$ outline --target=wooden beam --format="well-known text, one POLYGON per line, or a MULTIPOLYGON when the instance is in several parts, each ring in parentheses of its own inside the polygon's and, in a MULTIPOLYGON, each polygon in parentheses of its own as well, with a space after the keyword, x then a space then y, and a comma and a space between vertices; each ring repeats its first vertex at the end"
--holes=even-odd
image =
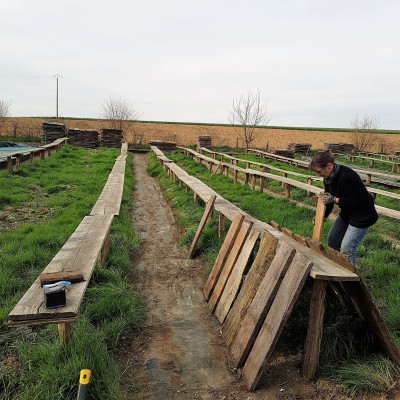
POLYGON ((190 259, 194 258, 195 248, 202 232, 209 219, 212 214, 216 198, 216 195, 212 195, 206 205, 205 210, 195 235, 188 253, 190 259))
POLYGON ((218 237, 220 237, 221 238, 225 230, 225 215, 220 212, 219 215, 219 220, 218 233, 218 237))
POLYGON ((310 380, 314 378, 318 366, 321 341, 323 329, 323 320, 325 305, 326 285, 327 281, 319 280, 314 280, 313 286, 313 290, 310 307, 308 330, 304 353, 302 373, 303 378, 310 380))
POLYGON ((313 232, 312 239, 318 242, 320 242, 322 237, 324 218, 325 218, 325 213, 326 207, 323 203, 323 193, 321 193, 316 197, 318 198, 315 218, 315 222, 313 232))
POLYGON ((222 269, 209 300, 208 304, 210 312, 214 313, 228 279, 233 269, 248 235, 254 223, 244 221, 233 245, 230 253, 222 269))
POLYGON ((245 364, 243 370, 243 376, 250 391, 255 389, 275 346, 278 339, 297 299, 313 263, 304 255, 297 253, 293 259, 276 295, 251 351, 245 364))
POLYGON ((227 258, 236 238, 245 217, 242 213, 237 213, 234 218, 232 222, 216 260, 209 276, 206 283, 203 291, 204 295, 206 301, 208 301, 212 292, 227 258))
POLYGON ((276 248, 279 240, 267 231, 266 230, 260 244, 259 249, 255 259, 249 271, 236 299, 225 320, 221 332, 225 342, 228 346, 232 343, 239 329, 246 312, 252 301, 274 257, 276 248))
POLYGON ((283 277, 286 273, 289 266, 292 261, 296 251, 286 242, 282 242, 272 262, 270 267, 266 273, 254 298, 246 314, 238 332, 231 346, 231 352, 235 360, 237 368, 241 368, 246 360, 248 355, 262 325, 269 309, 281 283, 283 277))
POLYGON ((255 245, 260 233, 252 229, 243 245, 238 258, 230 275, 227 281, 215 311, 215 315, 221 324, 223 323, 236 297, 242 282, 244 272, 255 245))
POLYGON ((68 343, 71 337, 72 329, 72 324, 70 323, 59 323, 58 326, 59 337, 61 342, 63 342, 68 343))

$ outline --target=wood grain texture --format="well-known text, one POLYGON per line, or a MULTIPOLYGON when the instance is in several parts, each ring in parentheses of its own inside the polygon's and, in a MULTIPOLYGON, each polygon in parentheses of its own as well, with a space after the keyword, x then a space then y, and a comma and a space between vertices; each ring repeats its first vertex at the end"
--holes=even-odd
POLYGON ((242 282, 244 272, 255 245, 260 233, 252 229, 246 240, 227 282, 224 290, 219 301, 215 311, 215 315, 221 324, 223 323, 236 297, 242 282))
POLYGON ((297 252, 293 259, 276 295, 251 351, 243 368, 243 376, 250 391, 255 389, 269 359, 286 321, 290 314, 294 304, 304 284, 306 278, 312 266, 312 262, 306 257, 297 252))
POLYGON ((233 219, 232 223, 229 229, 219 253, 213 267, 207 280, 203 291, 204 295, 206 301, 208 301, 214 288, 217 281, 228 256, 243 222, 244 218, 245 218, 243 214, 237 213, 233 219))
POLYGON ((215 311, 217 305, 226 285, 228 279, 232 271, 241 251, 244 244, 251 230, 253 223, 244 221, 233 245, 230 253, 222 269, 211 295, 208 303, 209 309, 212 313, 215 311))
POLYGON ((233 343, 232 342, 231 351, 236 363, 236 367, 241 368, 245 361, 258 334, 260 328, 263 323, 269 309, 283 279, 295 254, 295 250, 287 243, 281 243, 281 244, 271 264, 263 279, 257 292, 247 312, 233 343))
POLYGON ((234 339, 240 327, 241 322, 246 314, 247 310, 251 303, 253 298, 275 255, 275 251, 279 240, 267 231, 265 231, 259 247, 257 255, 244 281, 237 297, 225 320, 221 331, 225 342, 229 347, 234 339))

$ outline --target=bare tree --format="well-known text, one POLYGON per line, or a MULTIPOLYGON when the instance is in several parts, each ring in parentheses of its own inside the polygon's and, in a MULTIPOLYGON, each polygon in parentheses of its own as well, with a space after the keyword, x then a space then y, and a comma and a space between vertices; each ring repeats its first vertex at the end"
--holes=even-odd
POLYGON ((10 116, 11 104, 11 100, 5 100, 0 98, 0 133, 1 131, 3 126, 6 118, 10 116))
POLYGON ((270 120, 268 102, 267 100, 262 101, 259 91, 257 94, 252 94, 249 89, 247 96, 241 95, 240 99, 233 99, 233 103, 232 108, 229 112, 229 121, 234 127, 236 132, 240 138, 242 138, 247 148, 249 148, 256 136, 258 126, 267 125, 270 120))
POLYGON ((139 116, 139 114, 130 102, 125 99, 121 98, 116 98, 110 97, 105 100, 103 105, 101 106, 100 113, 101 117, 109 120, 112 129, 123 129, 128 121, 137 120, 139 116))
POLYGON ((374 133, 378 130, 381 125, 380 117, 374 115, 370 115, 367 113, 360 117, 357 112, 351 121, 352 137, 355 151, 361 152, 365 151, 373 146, 376 139, 374 133))

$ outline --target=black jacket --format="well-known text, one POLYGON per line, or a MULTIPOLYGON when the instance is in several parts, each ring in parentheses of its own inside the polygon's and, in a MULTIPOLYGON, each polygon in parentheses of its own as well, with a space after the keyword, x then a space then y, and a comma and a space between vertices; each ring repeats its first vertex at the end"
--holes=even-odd
MULTIPOLYGON (((337 174, 329 184, 324 178, 325 191, 330 193, 339 199, 338 205, 341 209, 340 214, 341 218, 347 223, 358 228, 365 228, 374 224, 378 219, 378 215, 375 209, 373 199, 371 195, 367 190, 358 174, 350 168, 340 164, 337 174)), ((330 214, 333 208, 333 204, 327 206, 325 216, 326 217, 330 214)))

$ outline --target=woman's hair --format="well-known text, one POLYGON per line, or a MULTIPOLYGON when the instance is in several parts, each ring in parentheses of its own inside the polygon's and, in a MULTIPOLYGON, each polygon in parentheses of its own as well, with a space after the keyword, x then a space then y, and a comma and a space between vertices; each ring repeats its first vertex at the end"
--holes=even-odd
POLYGON ((316 166, 320 168, 324 168, 326 167, 328 163, 330 163, 334 164, 335 160, 335 156, 328 150, 324 151, 322 151, 317 153, 312 159, 309 165, 308 166, 309 171, 313 171, 316 166))

